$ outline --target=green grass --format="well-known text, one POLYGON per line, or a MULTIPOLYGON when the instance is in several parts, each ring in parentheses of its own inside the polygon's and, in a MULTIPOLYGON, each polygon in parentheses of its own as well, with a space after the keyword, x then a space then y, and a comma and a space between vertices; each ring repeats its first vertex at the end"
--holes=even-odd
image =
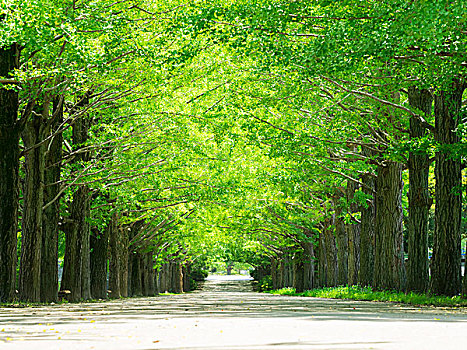
POLYGON ((279 295, 301 296, 322 298, 345 299, 370 301, 393 302, 420 306, 425 305, 452 307, 463 307, 467 306, 467 299, 464 299, 459 296, 452 297, 440 296, 434 296, 426 294, 408 293, 389 291, 373 291, 370 287, 348 286, 333 287, 309 290, 302 293, 296 293, 294 288, 285 288, 277 290, 268 291, 268 293, 279 295))

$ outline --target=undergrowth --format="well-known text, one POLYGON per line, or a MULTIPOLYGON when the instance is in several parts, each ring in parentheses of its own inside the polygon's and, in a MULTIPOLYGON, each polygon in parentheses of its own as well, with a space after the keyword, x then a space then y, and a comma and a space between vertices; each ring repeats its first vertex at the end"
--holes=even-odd
POLYGON ((296 293, 294 288, 286 288, 268 291, 268 293, 280 295, 302 296, 309 297, 358 300, 367 301, 393 302, 420 306, 423 305, 442 306, 453 307, 463 307, 467 306, 467 299, 464 299, 459 296, 449 297, 415 293, 411 292, 407 293, 392 291, 373 291, 370 287, 348 286, 342 286, 340 287, 331 287, 318 289, 308 290, 302 293, 296 293))

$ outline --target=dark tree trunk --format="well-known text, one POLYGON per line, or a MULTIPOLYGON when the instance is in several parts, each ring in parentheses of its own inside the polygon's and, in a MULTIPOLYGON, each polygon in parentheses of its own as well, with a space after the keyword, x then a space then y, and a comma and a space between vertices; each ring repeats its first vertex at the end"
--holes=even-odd
POLYGON ((326 286, 336 286, 337 282, 337 259, 336 242, 334 234, 334 228, 332 224, 332 219, 329 218, 325 220, 325 227, 324 231, 325 239, 326 264, 326 286))
POLYGON ((169 263, 165 263, 161 266, 160 273, 160 292, 164 293, 167 292, 168 292, 169 288, 169 263))
POLYGON ((24 206, 22 214, 21 255, 19 277, 19 298, 23 301, 39 302, 41 295, 41 263, 43 220, 45 159, 45 153, 46 149, 45 144, 39 146, 35 146, 42 142, 46 136, 45 122, 48 114, 48 102, 37 111, 37 115, 30 121, 28 121, 22 134, 24 145, 26 149, 30 149, 25 155, 25 179, 23 193, 23 198, 24 206))
POLYGON ((65 233, 65 249, 62 278, 60 285, 60 289, 62 292, 67 291, 71 292, 67 295, 67 299, 71 301, 75 301, 75 297, 77 297, 76 301, 80 299, 81 289, 81 279, 79 273, 81 271, 73 267, 77 264, 79 253, 77 250, 77 240, 76 231, 73 224, 69 223, 64 225, 63 229, 65 233), (79 284, 75 283, 79 281, 79 284), (75 292, 73 295, 73 289, 75 292))
POLYGON ((318 287, 323 287, 327 285, 327 264, 326 255, 325 232, 326 228, 324 224, 322 229, 319 233, 319 237, 318 258, 318 287))
POLYGON ((293 263, 291 259, 290 253, 286 253, 283 260, 284 267, 283 272, 283 277, 284 287, 292 287, 293 285, 293 263))
POLYGON ((93 299, 107 299, 107 264, 108 258, 109 236, 109 229, 105 228, 101 233, 95 226, 91 231, 91 236, 90 240, 91 248, 90 263, 91 271, 91 295, 93 299))
POLYGON ((89 193, 89 189, 85 186, 80 186, 74 194, 70 209, 70 223, 67 227, 65 232, 66 246, 65 253, 64 268, 61 286, 61 290, 69 290, 71 293, 68 297, 70 301, 75 302, 85 299, 90 299, 90 259, 86 259, 86 253, 89 257, 90 250, 89 235, 90 228, 88 220, 90 210, 89 193))
POLYGON ((294 286, 296 292, 301 294, 304 290, 304 281, 305 273, 304 269, 303 256, 299 254, 297 254, 294 260, 294 271, 293 288, 294 286))
POLYGON ((435 95, 435 137, 440 146, 435 158, 436 163, 435 172, 436 185, 435 190, 436 199, 435 214, 435 228, 433 240, 433 253, 431 265, 431 292, 438 295, 457 295, 461 289, 461 269, 460 265, 461 237, 460 227, 461 223, 462 191, 461 160, 455 156, 455 150, 447 147, 460 141, 456 131, 461 118, 460 112, 462 101, 462 96, 465 86, 458 81, 453 83, 451 91, 443 91, 435 95))
POLYGON ((275 258, 271 258, 271 274, 272 286, 274 290, 276 290, 280 288, 279 285, 279 276, 278 278, 279 272, 279 263, 277 259, 275 258))
POLYGON ((88 187, 84 187, 77 191, 83 196, 80 200, 82 204, 79 221, 76 221, 82 224, 78 228, 78 235, 81 239, 81 256, 82 254, 81 263, 81 297, 83 300, 87 300, 91 299, 91 290, 90 267, 90 227, 89 223, 90 215, 90 191, 88 187))
POLYGON ((119 258, 120 260, 119 251, 119 235, 120 231, 118 228, 118 216, 114 213, 112 216, 111 222, 108 227, 109 231, 109 247, 110 251, 109 272, 109 298, 121 298, 120 291, 120 265, 119 258))
MULTIPOLYGON (((304 254, 304 290, 312 290, 315 286, 315 260, 313 242, 303 242, 304 254)), ((311 237, 311 231, 305 234, 309 237, 311 237)))
MULTIPOLYGON (((408 246, 407 287, 409 291, 423 292, 427 292, 429 281, 428 250, 428 219, 429 209, 432 203, 428 189, 428 182, 430 161, 427 152, 423 150, 419 150, 410 152, 408 165, 409 175, 409 191, 408 195, 409 203, 408 246)), ((420 110, 427 117, 431 115, 433 99, 431 93, 427 90, 420 90, 414 87, 410 87, 408 96, 410 105, 420 110)), ((417 118, 412 117, 410 120, 410 136, 412 140, 416 140, 425 137, 427 133, 426 129, 417 118)))
POLYGON ((342 207, 340 202, 341 194, 337 194, 333 199, 335 212, 335 234, 337 246, 337 285, 346 285, 348 282, 348 239, 347 232, 342 216, 342 207))
POLYGON ((131 271, 131 296, 143 296, 142 274, 143 276, 142 262, 141 255, 135 251, 130 254, 131 266, 132 264, 131 271))
MULTIPOLYGON (((61 286, 61 290, 68 290, 71 292, 68 297, 70 301, 76 302, 82 299, 86 300, 91 298, 90 259, 90 227, 89 223, 90 215, 90 189, 85 185, 79 185, 73 195, 73 199, 69 209, 70 213, 70 223, 67 225, 65 235, 65 251, 64 266, 61 286)), ((75 121, 73 125, 72 136, 74 145, 77 150, 83 147, 88 138, 88 131, 90 124, 90 120, 82 116, 75 121)), ((90 152, 82 152, 75 155, 74 162, 79 164, 90 160, 90 152)), ((78 104, 78 108, 84 108, 89 102, 88 98, 84 96, 78 104)))
POLYGON ((464 269, 463 286, 463 290, 462 294, 464 298, 467 298, 467 240, 466 243, 465 250, 466 254, 464 257, 464 269))
MULTIPOLYGON (((360 246, 360 224, 353 222, 346 225, 347 234, 348 240, 348 285, 354 285, 358 283, 359 260, 360 246)), ((359 212, 358 203, 354 203, 354 194, 359 186, 354 182, 348 180, 347 185, 346 194, 348 206, 349 213, 353 215, 354 213, 359 212)))
POLYGON ((125 226, 119 227, 120 233, 119 259, 120 265, 120 293, 122 297, 129 297, 129 232, 125 226))
MULTIPOLYGON (((156 280, 153 257, 153 252, 149 252, 146 256, 147 260, 148 277, 147 282, 148 290, 148 294, 149 296, 153 296, 157 294, 156 280)), ((185 291, 185 286, 184 289, 185 291)))
POLYGON ((187 264, 183 266, 182 274, 183 272, 183 291, 185 292, 189 292, 190 290, 190 269, 191 271, 190 265, 189 263, 185 263, 187 264))
POLYGON ((142 281, 143 287, 143 292, 144 296, 154 296, 155 294, 155 287, 154 282, 155 282, 153 265, 152 258, 153 260, 152 252, 150 252, 143 255, 142 255, 143 277, 142 281))
POLYGON ((178 294, 183 292, 183 279, 182 266, 180 262, 176 260, 173 265, 173 271, 174 285, 173 283, 174 289, 174 293, 178 294))
MULTIPOLYGON (((45 179, 44 196, 44 201, 42 237, 41 268, 41 302, 56 302, 58 298, 58 243, 60 212, 60 200, 55 198, 59 195, 60 189, 60 183, 59 185, 61 171, 62 149, 63 137, 61 133, 57 133, 47 144, 48 151, 46 151, 44 181, 45 179)), ((53 114, 56 114, 51 127, 51 132, 54 133, 63 121, 63 106, 57 98, 54 102, 53 114)))
MULTIPOLYGON (((18 113, 18 93, 12 90, 0 89, 0 202, 0 302, 10 302, 15 298, 16 280, 17 253, 18 207, 19 191, 18 184, 19 162, 20 151, 19 147, 20 131, 16 124, 18 113)), ((0 49, 0 76, 7 77, 13 69, 18 68, 19 54, 16 43, 5 49, 0 49)))
MULTIPOLYGON (((71 213, 71 217, 76 228, 77 232, 77 240, 79 247, 80 255, 79 259, 82 264, 76 264, 74 267, 80 269, 81 283, 81 298, 87 300, 91 298, 90 277, 90 227, 89 223, 90 215, 90 189, 85 185, 80 185, 74 195, 71 213)), ((83 116, 76 120, 73 126, 72 135, 73 139, 73 143, 77 150, 83 148, 89 137, 88 133, 91 122, 87 116, 83 116)), ((90 152, 83 152, 76 155, 75 162, 83 163, 88 162, 91 158, 90 152)), ((79 108, 84 108, 89 104, 89 100, 86 95, 79 103, 79 108)))
POLYGON ((403 218, 402 207, 402 165, 399 163, 388 161, 386 166, 380 165, 377 170, 376 188, 377 192, 376 197, 376 217, 375 221, 376 233, 375 268, 373 286, 379 290, 403 290, 405 287, 405 272, 403 256, 404 251, 403 249, 402 222, 403 218))
POLYGON ((362 187, 363 192, 372 198, 366 200, 366 205, 361 206, 361 222, 360 245, 360 256, 359 281, 360 286, 369 286, 373 285, 375 250, 375 202, 373 197, 375 189, 375 179, 370 173, 362 176, 362 181, 366 186, 362 187))

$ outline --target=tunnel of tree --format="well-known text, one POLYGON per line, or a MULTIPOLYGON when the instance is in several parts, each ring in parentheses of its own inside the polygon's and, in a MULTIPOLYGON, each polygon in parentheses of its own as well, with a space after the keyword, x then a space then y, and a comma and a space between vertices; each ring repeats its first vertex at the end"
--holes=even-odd
POLYGON ((378 290, 413 291, 452 296, 467 293, 467 274, 461 272, 465 257, 467 208, 465 198, 466 182, 467 30, 466 6, 462 1, 406 2, 345 2, 255 1, 109 1, 85 2, 35 0, 0 5, 0 301, 55 302, 60 298, 76 301, 190 291, 208 270, 224 270, 228 273, 249 269, 264 288, 294 287, 298 291, 327 286, 350 285, 370 286, 378 290))

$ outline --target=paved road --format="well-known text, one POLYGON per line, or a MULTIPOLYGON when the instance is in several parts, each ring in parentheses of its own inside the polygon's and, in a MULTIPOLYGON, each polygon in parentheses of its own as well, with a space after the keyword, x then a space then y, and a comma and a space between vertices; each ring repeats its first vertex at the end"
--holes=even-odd
POLYGON ((202 290, 182 295, 163 295, 153 298, 139 298, 106 302, 26 308, 0 308, 0 349, 68 349, 136 349, 140 350, 161 349, 211 350, 266 349, 454 349, 464 349, 467 339, 467 310, 403 307, 392 304, 316 299, 312 298, 290 297, 253 293, 248 280, 209 279, 202 290))

